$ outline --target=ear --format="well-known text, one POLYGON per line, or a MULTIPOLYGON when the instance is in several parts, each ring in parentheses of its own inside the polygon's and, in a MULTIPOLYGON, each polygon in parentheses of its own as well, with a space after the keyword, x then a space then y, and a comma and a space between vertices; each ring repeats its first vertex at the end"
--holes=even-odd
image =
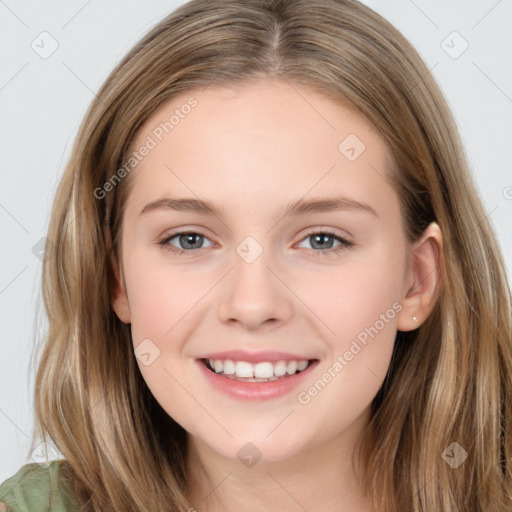
POLYGON ((120 267, 114 252, 110 250, 112 245, 110 227, 107 230, 107 242, 110 254, 110 259, 115 278, 115 282, 111 284, 110 291, 113 308, 118 317, 123 323, 127 324, 131 323, 131 313, 127 293, 122 272, 120 272, 120 267))
POLYGON ((409 331, 418 328, 429 315, 434 307, 439 294, 442 275, 442 269, 444 265, 443 256, 443 244, 441 231, 437 223, 432 222, 425 230, 422 236, 412 247, 409 257, 409 264, 405 283, 407 287, 406 293, 402 300, 403 309, 399 313, 397 321, 397 329, 401 331, 409 331))

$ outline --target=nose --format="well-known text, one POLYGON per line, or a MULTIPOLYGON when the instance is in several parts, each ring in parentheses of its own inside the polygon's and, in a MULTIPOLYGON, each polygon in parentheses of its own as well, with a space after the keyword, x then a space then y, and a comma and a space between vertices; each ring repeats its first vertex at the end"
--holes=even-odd
POLYGON ((267 251, 263 251, 261 255, 251 262, 245 259, 237 254, 234 259, 234 265, 226 280, 218 308, 218 313, 221 321, 225 323, 238 323, 244 330, 251 331, 257 330, 263 327, 273 329, 289 321, 293 314, 292 293, 280 275, 279 271, 269 258, 267 251))

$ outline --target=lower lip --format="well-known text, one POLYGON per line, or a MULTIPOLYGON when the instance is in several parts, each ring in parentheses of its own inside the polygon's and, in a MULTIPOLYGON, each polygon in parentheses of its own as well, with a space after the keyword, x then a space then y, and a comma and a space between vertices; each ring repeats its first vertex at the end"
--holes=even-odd
POLYGON ((319 360, 315 360, 310 363, 306 369, 299 373, 271 382, 254 382, 240 381, 222 376, 208 369, 205 365, 202 360, 196 360, 202 372, 212 385, 220 391, 234 398, 248 400, 266 400, 276 398, 284 395, 290 392, 300 384, 308 377, 319 362, 319 360))

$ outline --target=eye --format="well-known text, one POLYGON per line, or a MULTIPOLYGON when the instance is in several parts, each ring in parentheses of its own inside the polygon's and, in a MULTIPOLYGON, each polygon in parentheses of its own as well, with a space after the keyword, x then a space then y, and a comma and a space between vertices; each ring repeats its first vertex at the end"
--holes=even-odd
POLYGON ((199 233, 192 231, 183 231, 174 233, 166 237, 157 243, 164 249, 179 255, 183 255, 185 252, 189 252, 195 249, 200 249, 199 245, 200 246, 204 240, 208 240, 205 236, 199 233), (178 248, 170 244, 170 241, 174 239, 174 238, 178 238, 179 243, 184 245, 183 249, 178 248))
MULTIPOLYGON (((313 240, 313 254, 316 256, 324 256, 335 255, 344 250, 351 248, 354 244, 330 230, 321 230, 308 233, 302 240, 310 238, 313 240), (339 241, 339 245, 333 248, 331 246, 334 240, 339 241)), ((203 242, 210 239, 200 233, 192 231, 179 231, 164 237, 158 244, 165 250, 181 256, 187 252, 191 253, 195 250, 200 249, 203 242), (182 248, 174 246, 170 243, 176 237, 182 248)))
POLYGON ((338 235, 334 232, 329 230, 310 231, 303 239, 304 240, 311 239, 315 256, 324 256, 335 255, 342 251, 350 248, 355 244, 338 235), (331 246, 334 240, 338 240, 339 246, 332 248, 331 246), (320 250, 314 250, 316 245, 320 250))

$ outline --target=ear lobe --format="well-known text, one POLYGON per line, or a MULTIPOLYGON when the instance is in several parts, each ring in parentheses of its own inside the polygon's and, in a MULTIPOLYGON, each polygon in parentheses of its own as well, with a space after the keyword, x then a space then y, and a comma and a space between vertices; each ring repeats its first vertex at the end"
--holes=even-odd
POLYGON ((441 232, 437 223, 432 222, 426 229, 420 240, 415 243, 410 254, 410 271, 408 276, 410 284, 402 301, 403 308, 400 312, 397 322, 397 329, 401 331, 409 331, 418 328, 429 315, 435 306, 440 290, 443 264, 443 244, 441 232))
POLYGON ((107 242, 110 255, 109 255, 114 275, 114 282, 111 284, 110 289, 111 299, 114 311, 118 317, 123 323, 127 324, 131 323, 131 313, 125 285, 124 282, 123 276, 120 270, 116 255, 111 249, 112 246, 110 229, 107 229, 107 242))

